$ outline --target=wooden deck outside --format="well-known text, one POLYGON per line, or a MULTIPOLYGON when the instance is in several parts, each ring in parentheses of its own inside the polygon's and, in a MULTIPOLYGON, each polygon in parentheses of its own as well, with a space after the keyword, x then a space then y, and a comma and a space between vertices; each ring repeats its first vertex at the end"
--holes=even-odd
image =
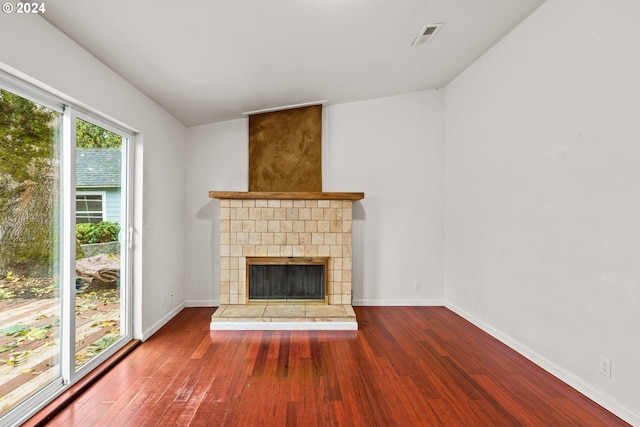
MULTIPOLYGON (((59 340, 58 326, 59 318, 59 300, 51 298, 42 299, 12 299, 0 300, 0 331, 15 325, 25 325, 36 331, 42 331, 42 335, 35 335, 33 339, 25 338, 16 346, 16 337, 0 333, 0 346, 4 351, 0 352, 0 416, 59 376, 60 368, 58 364, 59 340)), ((85 363, 94 355, 102 351, 102 346, 94 345, 104 338, 119 336, 119 304, 116 290, 104 290, 97 293, 91 293, 78 297, 76 304, 76 367, 85 363)))

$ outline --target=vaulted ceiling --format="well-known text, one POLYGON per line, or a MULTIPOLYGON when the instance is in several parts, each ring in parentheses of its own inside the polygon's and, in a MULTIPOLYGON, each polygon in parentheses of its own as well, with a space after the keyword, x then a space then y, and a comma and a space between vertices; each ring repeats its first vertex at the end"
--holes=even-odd
POLYGON ((43 17, 187 125, 196 125, 241 117, 243 112, 288 105, 326 100, 331 104, 356 101, 428 89, 443 87, 537 8, 543 0, 136 0, 61 0, 46 3, 47 10, 43 17), (444 23, 429 43, 412 46, 413 41, 426 24, 444 23))

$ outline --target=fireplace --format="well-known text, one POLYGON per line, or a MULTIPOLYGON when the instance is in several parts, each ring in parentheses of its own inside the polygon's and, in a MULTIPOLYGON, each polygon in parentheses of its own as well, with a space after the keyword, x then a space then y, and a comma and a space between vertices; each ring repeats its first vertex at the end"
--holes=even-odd
POLYGON ((210 191, 210 197, 220 199, 220 305, 212 317, 211 330, 240 329, 291 329, 356 330, 357 324, 351 303, 352 293, 352 203, 365 197, 363 193, 292 192, 226 192, 210 191), (256 279, 268 282, 255 296, 251 282, 256 279))
POLYGON ((262 303, 267 301, 298 304, 302 302, 306 303, 310 302, 327 303, 327 275, 328 257, 247 257, 247 295, 249 303, 255 302, 262 303))

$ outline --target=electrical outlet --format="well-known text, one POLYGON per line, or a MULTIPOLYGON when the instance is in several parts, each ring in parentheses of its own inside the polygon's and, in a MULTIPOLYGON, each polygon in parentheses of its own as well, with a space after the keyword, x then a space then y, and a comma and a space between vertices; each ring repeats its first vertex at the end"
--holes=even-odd
POLYGON ((600 366, 600 373, 606 377, 611 379, 611 360, 603 357, 601 357, 600 366))
POLYGON ((173 301, 174 296, 174 292, 172 289, 170 292, 170 301, 173 301))
POLYGON ((415 281, 417 282, 414 282, 414 291, 421 291, 421 283, 419 281, 415 281))

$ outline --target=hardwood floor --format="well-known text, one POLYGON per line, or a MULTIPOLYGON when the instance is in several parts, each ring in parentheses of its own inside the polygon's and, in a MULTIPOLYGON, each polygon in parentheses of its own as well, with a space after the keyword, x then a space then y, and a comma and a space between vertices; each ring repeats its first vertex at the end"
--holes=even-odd
POLYGON ((441 307, 355 307, 360 331, 208 331, 212 309, 187 308, 146 342, 141 345, 47 425, 54 426, 405 426, 622 426, 627 424, 450 311, 441 307))

